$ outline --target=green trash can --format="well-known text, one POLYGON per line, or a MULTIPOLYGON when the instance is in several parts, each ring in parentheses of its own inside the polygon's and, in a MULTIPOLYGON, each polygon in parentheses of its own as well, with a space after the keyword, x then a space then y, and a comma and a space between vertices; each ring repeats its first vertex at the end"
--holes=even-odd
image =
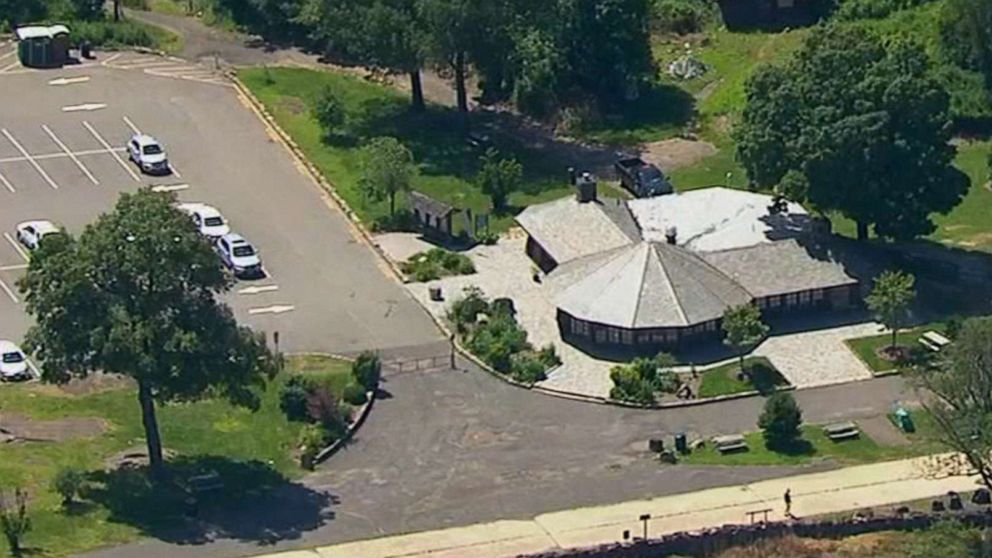
POLYGON ((900 407, 895 412, 895 416, 897 424, 902 431, 909 433, 915 432, 915 426, 908 411, 904 408, 900 407))
POLYGON ((686 454, 688 453, 687 435, 683 432, 675 434, 674 441, 675 448, 679 453, 686 454))

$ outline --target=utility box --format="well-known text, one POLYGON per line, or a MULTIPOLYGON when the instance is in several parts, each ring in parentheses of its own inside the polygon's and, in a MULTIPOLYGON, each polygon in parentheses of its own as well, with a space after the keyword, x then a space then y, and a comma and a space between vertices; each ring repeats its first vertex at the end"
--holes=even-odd
POLYGON ((56 25, 52 26, 30 26, 17 28, 15 33, 18 40, 18 56, 21 64, 26 67, 37 68, 59 68, 66 64, 69 58, 69 29, 63 25, 56 25))

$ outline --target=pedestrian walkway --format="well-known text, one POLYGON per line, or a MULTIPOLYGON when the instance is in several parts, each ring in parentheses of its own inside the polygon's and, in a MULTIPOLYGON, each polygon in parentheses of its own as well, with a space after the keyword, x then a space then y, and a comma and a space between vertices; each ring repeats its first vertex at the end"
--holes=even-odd
POLYGON ((978 477, 961 473, 946 465, 951 459, 946 455, 879 463, 659 498, 543 514, 529 521, 499 521, 478 525, 375 539, 270 555, 264 558, 451 558, 470 556, 474 558, 500 558, 559 549, 582 547, 619 541, 626 529, 634 536, 642 535, 645 523, 638 519, 648 513, 647 532, 648 537, 737 523, 747 523, 747 511, 770 509, 768 520, 783 520, 785 511, 783 497, 787 489, 791 491, 792 513, 798 517, 835 513, 942 496, 949 491, 966 492, 977 487, 978 477))

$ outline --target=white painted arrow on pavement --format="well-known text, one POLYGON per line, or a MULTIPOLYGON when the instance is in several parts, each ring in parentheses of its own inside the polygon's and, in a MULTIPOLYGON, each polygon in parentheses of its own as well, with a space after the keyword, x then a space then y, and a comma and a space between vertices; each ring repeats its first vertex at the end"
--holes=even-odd
POLYGON ((273 305, 273 306, 249 309, 248 313, 251 315, 262 314, 279 314, 291 311, 295 309, 295 307, 291 305, 273 305))
POLYGON ((171 184, 167 185, 156 185, 151 188, 153 192, 172 192, 185 190, 190 188, 190 184, 171 184))
POLYGON ((97 103, 89 103, 85 104, 61 107, 63 112, 91 111, 99 110, 107 107, 107 104, 97 103))
POLYGON ((238 293, 244 295, 252 295, 267 292, 277 291, 279 289, 278 285, 266 285, 264 286, 257 286, 247 287, 239 290, 238 293))
POLYGON ((80 76, 78 77, 73 77, 69 78, 63 77, 52 80, 48 82, 49 85, 56 86, 61 86, 82 83, 90 81, 90 77, 86 76, 80 76))

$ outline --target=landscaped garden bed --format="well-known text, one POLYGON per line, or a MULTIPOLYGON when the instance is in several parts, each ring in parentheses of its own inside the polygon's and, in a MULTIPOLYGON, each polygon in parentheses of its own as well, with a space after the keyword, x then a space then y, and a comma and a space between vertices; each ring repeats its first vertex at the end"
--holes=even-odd
POLYGON ((418 252, 400 264, 401 271, 419 282, 425 282, 453 275, 469 275, 476 272, 475 266, 470 258, 466 255, 453 252, 440 248, 433 248, 425 252, 418 252))
POLYGON ((892 337, 890 333, 844 340, 847 347, 875 374, 884 374, 905 372, 911 369, 925 350, 916 340, 926 331, 935 331, 942 334, 947 333, 946 325, 942 323, 933 323, 899 332, 899 341, 893 350, 892 337))

